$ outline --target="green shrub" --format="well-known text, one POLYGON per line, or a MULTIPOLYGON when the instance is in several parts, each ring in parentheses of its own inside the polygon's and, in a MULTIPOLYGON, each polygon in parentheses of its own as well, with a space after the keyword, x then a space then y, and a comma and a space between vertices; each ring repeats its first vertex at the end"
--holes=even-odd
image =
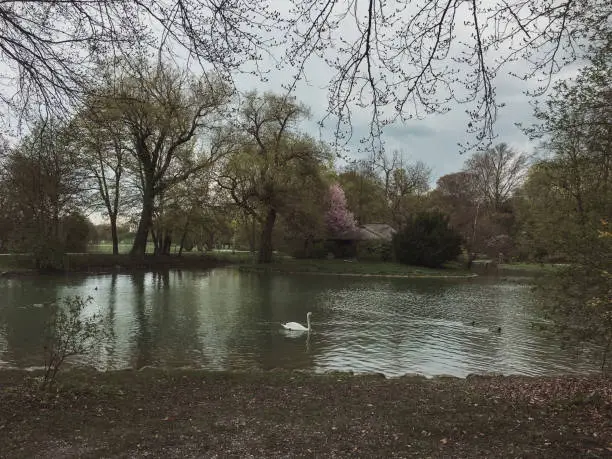
POLYGON ((392 243, 389 241, 375 240, 359 241, 358 243, 357 250, 357 257, 359 260, 370 261, 391 261, 392 257, 392 243))
POLYGON ((96 349, 104 335, 103 325, 100 316, 96 314, 89 317, 83 317, 83 313, 87 305, 92 301, 91 297, 84 299, 78 296, 65 298, 61 303, 54 302, 49 305, 49 317, 45 326, 44 347, 44 364, 45 370, 41 387, 43 389, 53 385, 57 374, 66 359, 72 356, 89 354, 96 349))
POLYGON ((396 260, 400 263, 434 268, 439 267, 444 263, 458 257, 461 252, 461 237, 457 231, 450 227, 448 217, 443 213, 436 211, 428 211, 415 214, 408 221, 406 225, 400 232, 396 233, 393 239, 393 244, 396 260))
POLYGON ((313 242, 307 245, 302 240, 293 242, 288 251, 294 258, 299 259, 324 259, 328 256, 329 249, 324 241, 319 241, 313 242))

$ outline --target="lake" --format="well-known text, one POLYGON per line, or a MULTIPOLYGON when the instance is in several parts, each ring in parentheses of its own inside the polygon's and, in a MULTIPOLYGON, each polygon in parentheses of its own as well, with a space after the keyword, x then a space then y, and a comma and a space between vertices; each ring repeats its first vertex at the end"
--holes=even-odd
POLYGON ((377 372, 390 376, 415 373, 431 376, 444 374, 463 377, 471 373, 494 373, 532 375, 547 375, 598 371, 599 355, 593 348, 564 349, 559 338, 534 326, 541 320, 531 292, 530 278, 524 277, 449 279, 407 279, 246 273, 229 267, 205 271, 187 271, 145 272, 83 276, 46 276, 17 279, 0 279, 0 367, 28 368, 40 366, 42 361, 43 331, 47 310, 42 303, 70 295, 93 296, 86 313, 98 312, 104 317, 108 335, 93 363, 101 370, 144 367, 190 367, 217 370, 303 369, 318 372, 330 371, 377 372), (280 322, 295 321, 305 324, 307 311, 312 311, 312 333, 284 332, 280 322))

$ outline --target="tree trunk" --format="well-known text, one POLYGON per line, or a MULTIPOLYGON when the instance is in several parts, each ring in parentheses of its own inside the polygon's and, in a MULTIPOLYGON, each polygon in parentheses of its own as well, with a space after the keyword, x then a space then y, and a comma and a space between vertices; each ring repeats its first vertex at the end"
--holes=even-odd
MULTIPOLYGON (((180 241, 180 245, 178 255, 180 257, 184 248, 184 245, 186 238, 189 226, 190 221, 189 216, 189 214, 184 225, 180 241)), ((193 213, 193 208, 192 211, 193 213)))
POLYGON ((311 249, 312 245, 311 238, 310 236, 307 236, 304 241, 304 246, 303 248, 304 252, 304 256, 307 260, 308 259, 311 257, 311 249))
POLYGON ((130 254, 134 256, 145 256, 146 251, 148 235, 151 227, 154 207, 154 195, 152 190, 146 189, 143 198, 143 206, 138 227, 132 248, 130 254))
POLYGON ((161 248, 160 237, 159 232, 154 229, 150 229, 152 230, 150 231, 152 239, 154 250, 153 254, 156 256, 160 254, 160 246, 161 248))
POLYGON ((110 218, 111 235, 112 239, 112 251, 113 255, 118 255, 119 251, 118 250, 118 241, 117 220, 116 215, 111 215, 110 218))
POLYGON ((475 253, 468 250, 468 257, 467 261, 466 266, 468 270, 471 270, 473 263, 474 259, 476 258, 476 254, 475 253))
POLYGON ((268 210, 268 211, 261 235, 261 242, 259 250, 259 254, 258 263, 271 263, 272 261, 273 250, 272 239, 272 235, 276 218, 276 210, 272 208, 268 210))
POLYGON ((161 254, 164 255, 169 255, 170 253, 172 239, 171 234, 171 232, 167 231, 165 232, 164 233, 163 238, 161 242, 161 254))
POLYGON ((256 250, 256 222, 255 218, 252 216, 250 217, 250 221, 249 242, 249 246, 250 252, 253 258, 256 250))
POLYGON ((187 233, 187 228, 185 227, 180 240, 180 244, 178 254, 179 257, 181 257, 183 251, 187 233))

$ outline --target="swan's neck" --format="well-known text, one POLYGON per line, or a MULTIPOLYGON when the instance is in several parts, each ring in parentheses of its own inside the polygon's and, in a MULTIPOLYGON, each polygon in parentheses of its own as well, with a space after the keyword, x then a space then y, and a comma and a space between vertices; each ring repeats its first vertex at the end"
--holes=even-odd
POLYGON ((310 331, 311 328, 310 317, 311 316, 307 315, 307 329, 310 331))

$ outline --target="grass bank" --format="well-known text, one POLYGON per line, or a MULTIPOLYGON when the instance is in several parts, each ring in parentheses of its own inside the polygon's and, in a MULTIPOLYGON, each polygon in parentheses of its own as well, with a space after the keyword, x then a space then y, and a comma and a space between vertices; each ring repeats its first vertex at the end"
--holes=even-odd
POLYGON ((240 266, 240 270, 255 272, 276 272, 298 274, 327 274, 351 276, 409 277, 468 277, 474 274, 464 269, 456 267, 450 267, 442 269, 433 269, 421 267, 403 265, 398 263, 386 262, 353 261, 335 260, 305 260, 287 259, 266 265, 252 264, 244 264, 240 266))
POLYGON ((429 380, 417 377, 390 379, 374 376, 352 376, 344 374, 315 375, 291 372, 244 373, 214 373, 194 371, 149 370, 104 373, 70 371, 62 375, 56 393, 42 394, 37 391, 31 374, 19 371, 0 371, 0 457, 167 457, 451 457, 455 458, 504 457, 609 457, 612 447, 612 381, 598 377, 569 377, 547 378, 504 377, 444 378, 429 380))
MULTIPOLYGON (((160 270, 172 268, 183 269, 206 269, 229 264, 235 262, 226 257, 203 254, 184 256, 171 255, 165 256, 158 256, 148 255, 136 257, 125 254, 116 255, 99 253, 82 253, 78 254, 64 254, 62 262, 64 273, 98 273, 140 270, 160 270)), ((35 268, 35 262, 32 256, 27 254, 9 254, 0 256, 0 270, 5 277, 40 273, 35 268)))
MULTIPOLYGON (((552 273, 564 265, 514 264, 496 265, 478 262, 473 264, 473 270, 466 270, 462 264, 457 262, 449 263, 442 269, 432 269, 389 262, 360 261, 352 260, 310 260, 294 259, 282 254, 275 254, 273 263, 263 265, 254 263, 255 254, 245 251, 235 251, 227 250, 207 252, 185 252, 180 256, 173 254, 165 256, 155 256, 151 253, 141 257, 133 257, 126 253, 114 255, 97 247, 97 252, 66 254, 63 258, 64 271, 69 272, 93 273, 143 269, 150 270, 176 268, 181 269, 204 269, 232 264, 240 266, 241 270, 255 272, 271 272, 313 274, 329 274, 349 276, 412 277, 470 277, 476 275, 534 275, 552 273)), ((33 256, 26 254, 0 254, 0 275, 10 276, 36 273, 33 256)))
POLYGON ((509 263, 505 264, 499 265, 499 270, 505 273, 546 274, 554 273, 568 266, 568 264, 550 263, 509 263))

